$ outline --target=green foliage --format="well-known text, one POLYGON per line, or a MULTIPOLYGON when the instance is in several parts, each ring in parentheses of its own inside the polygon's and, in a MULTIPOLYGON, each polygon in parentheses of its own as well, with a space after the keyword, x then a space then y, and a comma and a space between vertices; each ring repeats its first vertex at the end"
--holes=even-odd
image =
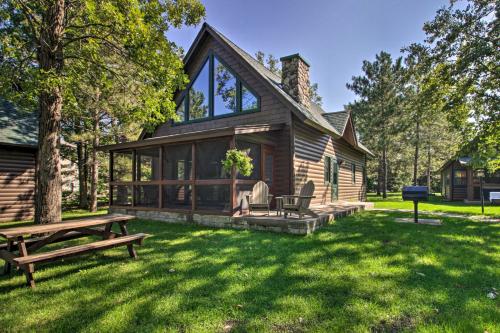
POLYGON ((0 5, 0 93, 8 98, 35 104, 40 93, 61 86, 64 96, 63 117, 80 116, 90 108, 109 109, 107 114, 123 123, 128 122, 140 124, 150 130, 173 116, 175 105, 172 99, 175 90, 184 88, 188 77, 183 73, 182 50, 166 38, 170 27, 180 28, 183 24, 190 25, 197 24, 205 13, 203 5, 197 0, 139 1, 135 0, 119 1, 105 1, 89 0, 72 2, 65 7, 64 31, 62 36, 61 53, 63 64, 61 71, 42 71, 38 63, 37 52, 51 3, 35 1, 30 2, 7 0, 0 5), (98 89, 100 94, 100 102, 89 107, 98 89))
POLYGON ((498 73, 498 65, 500 61, 500 53, 498 49, 498 36, 500 32, 500 7, 497 0, 473 0, 468 2, 466 6, 457 6, 455 1, 451 1, 450 6, 440 9, 433 20, 424 24, 424 30, 427 36, 426 43, 430 48, 433 61, 436 65, 432 74, 432 79, 440 85, 442 94, 442 109, 447 113, 448 117, 462 132, 464 139, 461 146, 463 154, 472 155, 475 166, 482 167, 487 167, 491 172, 500 169, 500 114, 499 110, 500 80, 498 73))
POLYGON ((223 167, 226 172, 230 173, 234 165, 237 172, 238 172, 244 176, 251 176, 253 169, 252 158, 248 156, 247 152, 241 150, 235 149, 231 149, 226 152, 226 158, 221 161, 223 167))

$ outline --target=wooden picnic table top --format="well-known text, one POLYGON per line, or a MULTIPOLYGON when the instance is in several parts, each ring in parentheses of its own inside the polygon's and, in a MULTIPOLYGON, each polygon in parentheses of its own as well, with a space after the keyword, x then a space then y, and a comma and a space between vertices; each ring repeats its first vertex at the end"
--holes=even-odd
POLYGON ((135 219, 136 217, 131 215, 117 214, 111 214, 113 215, 108 215, 76 219, 65 222, 36 225, 34 225, 2 229, 0 229, 0 236, 9 239, 21 236, 31 235, 35 234, 52 233, 60 231, 84 228, 102 225, 114 222, 120 222, 135 219))

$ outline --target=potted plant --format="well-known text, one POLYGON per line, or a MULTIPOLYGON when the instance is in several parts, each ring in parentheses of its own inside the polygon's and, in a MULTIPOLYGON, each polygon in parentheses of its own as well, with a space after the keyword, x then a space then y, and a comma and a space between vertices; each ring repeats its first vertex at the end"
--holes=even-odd
POLYGON ((225 159, 221 161, 223 168, 226 172, 231 173, 233 167, 235 167, 236 172, 244 176, 251 176, 253 169, 252 158, 247 155, 249 154, 245 151, 236 149, 229 149, 226 153, 225 159))

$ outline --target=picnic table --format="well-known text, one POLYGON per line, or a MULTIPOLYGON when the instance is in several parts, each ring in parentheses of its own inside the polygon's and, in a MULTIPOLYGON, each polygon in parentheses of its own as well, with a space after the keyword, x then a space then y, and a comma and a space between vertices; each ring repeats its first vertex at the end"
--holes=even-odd
POLYGON ((35 284, 33 276, 35 263, 49 262, 64 258, 119 246, 127 246, 129 254, 133 259, 137 257, 133 244, 141 245, 147 235, 143 233, 129 235, 126 224, 136 216, 115 214, 88 218, 77 219, 64 222, 0 229, 0 236, 7 239, 7 243, 0 245, 0 258, 5 259, 4 274, 10 274, 13 265, 23 270, 26 276, 27 285, 33 288, 35 284), (47 245, 87 236, 97 236, 103 239, 86 244, 67 247, 46 252, 34 253, 47 245), (121 233, 113 232, 111 227, 115 222, 119 225, 121 233))

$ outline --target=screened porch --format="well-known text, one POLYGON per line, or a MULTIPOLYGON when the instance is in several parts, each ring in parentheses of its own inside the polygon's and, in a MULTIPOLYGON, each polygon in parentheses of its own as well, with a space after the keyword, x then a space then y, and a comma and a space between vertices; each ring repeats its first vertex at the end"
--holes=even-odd
POLYGON ((161 210, 170 211, 225 214, 231 215, 246 208, 245 196, 257 181, 264 180, 272 189, 274 180, 274 149, 272 145, 257 142, 253 136, 244 134, 146 146, 115 150, 110 150, 110 206, 115 207, 126 207, 144 210, 161 210), (251 158, 254 167, 251 175, 246 177, 234 172, 225 172, 221 162, 225 157, 227 150, 234 147, 246 151, 251 158))

